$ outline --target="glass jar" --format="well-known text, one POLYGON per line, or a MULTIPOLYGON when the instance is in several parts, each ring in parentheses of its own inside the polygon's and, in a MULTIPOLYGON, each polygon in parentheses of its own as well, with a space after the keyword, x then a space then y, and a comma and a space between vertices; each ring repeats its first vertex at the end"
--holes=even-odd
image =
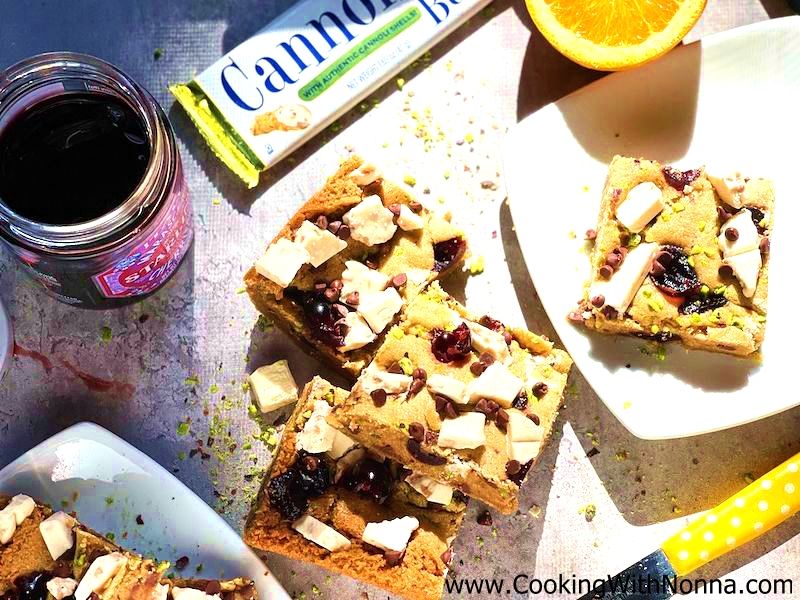
MULTIPOLYGON (((149 149, 143 176, 130 194, 109 211, 85 221, 68 224, 52 224, 34 221, 16 212, 0 196, 0 238, 25 269, 50 295, 63 302, 77 306, 102 309, 124 305, 143 298, 160 288, 177 269, 194 239, 191 205, 173 132, 165 114, 152 96, 134 81, 112 65, 88 55, 60 52, 42 54, 13 65, 0 74, 0 145, 6 128, 44 101, 72 94, 95 95, 121 103, 139 118, 149 149)), ((41 177, 48 178, 48 164, 41 164, 41 177)), ((57 202, 58 182, 52 181, 52 193, 57 202)))

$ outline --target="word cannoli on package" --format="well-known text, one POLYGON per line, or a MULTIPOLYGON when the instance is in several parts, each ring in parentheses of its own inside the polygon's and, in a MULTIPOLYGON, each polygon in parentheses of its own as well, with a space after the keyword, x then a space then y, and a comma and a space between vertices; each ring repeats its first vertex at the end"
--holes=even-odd
POLYGON ((259 174, 301 145, 486 4, 488 0, 302 0, 265 28, 221 58, 189 83, 173 85, 170 90, 184 108, 218 157, 251 188, 258 183, 259 174))

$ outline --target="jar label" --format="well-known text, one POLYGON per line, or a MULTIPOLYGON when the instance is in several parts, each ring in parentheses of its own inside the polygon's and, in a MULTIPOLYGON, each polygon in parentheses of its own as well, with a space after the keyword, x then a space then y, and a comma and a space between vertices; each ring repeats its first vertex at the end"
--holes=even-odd
POLYGON ((134 248, 126 257, 99 274, 93 276, 93 280, 103 295, 109 298, 121 298, 147 294, 155 290, 170 277, 180 263, 191 243, 193 236, 191 205, 185 187, 172 200, 172 206, 159 218, 159 222, 145 240, 134 248))

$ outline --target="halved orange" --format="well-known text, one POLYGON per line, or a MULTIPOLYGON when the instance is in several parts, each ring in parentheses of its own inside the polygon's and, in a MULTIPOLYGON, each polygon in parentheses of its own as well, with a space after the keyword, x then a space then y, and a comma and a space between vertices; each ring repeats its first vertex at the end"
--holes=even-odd
POLYGON ((536 25, 548 41, 560 52, 574 61, 587 67, 599 70, 621 70, 645 63, 662 55, 678 44, 698 20, 706 4, 706 0, 526 0, 527 7, 536 25))

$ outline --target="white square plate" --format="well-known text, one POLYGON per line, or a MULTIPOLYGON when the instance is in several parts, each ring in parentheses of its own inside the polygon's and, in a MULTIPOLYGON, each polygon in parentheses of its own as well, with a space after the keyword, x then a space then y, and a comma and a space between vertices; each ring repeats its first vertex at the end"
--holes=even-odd
POLYGON ((289 596, 260 560, 221 517, 190 490, 159 465, 129 444, 94 423, 80 423, 54 436, 28 452, 0 471, 0 493, 9 494, 25 493, 58 509, 63 501, 69 502, 65 510, 76 511, 81 522, 101 533, 113 533, 116 541, 127 548, 143 554, 174 561, 183 556, 189 557, 190 563, 183 575, 204 578, 232 578, 240 576, 254 580, 262 600, 289 600, 289 596), (136 524, 137 515, 142 515, 143 527, 136 524), (196 566, 203 564, 202 572, 195 573, 196 566))
POLYGON ((787 17, 729 31, 674 50, 661 59, 637 69, 608 76, 523 119, 509 134, 504 158, 511 212, 524 258, 541 301, 574 362, 601 399, 634 435, 647 439, 675 438, 713 431, 753 421, 800 404, 800 387, 796 383, 798 338, 800 333, 798 248, 794 244, 800 235, 800 66, 800 17, 787 17), (775 180, 776 209, 769 275, 769 308, 762 363, 669 345, 665 362, 642 353, 643 340, 592 334, 567 322, 566 314, 576 306, 589 271, 588 255, 582 251, 584 231, 594 228, 609 160, 616 154, 647 157, 685 168, 705 164, 726 165, 775 180))

